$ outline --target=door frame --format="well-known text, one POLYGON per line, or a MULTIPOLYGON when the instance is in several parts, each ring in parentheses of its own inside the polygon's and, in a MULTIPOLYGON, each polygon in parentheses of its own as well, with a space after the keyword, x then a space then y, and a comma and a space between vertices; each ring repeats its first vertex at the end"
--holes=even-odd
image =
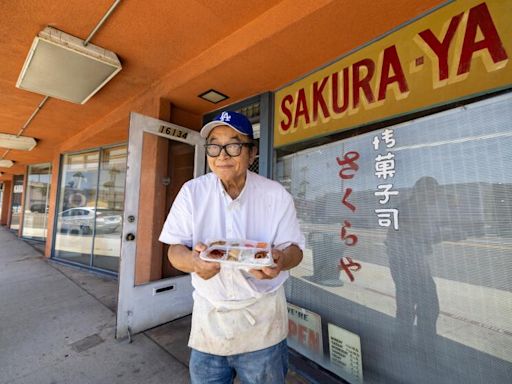
POLYGON ((143 140, 144 132, 191 145, 195 147, 194 164, 194 178, 205 173, 205 157, 204 140, 200 137, 199 132, 174 124, 132 112, 130 116, 130 121, 124 208, 120 266, 119 273, 119 287, 116 330, 116 338, 123 338, 175 319, 191 314, 193 305, 191 280, 190 275, 185 275, 163 279, 140 285, 135 285, 135 268, 137 244, 137 225, 139 214, 139 199, 143 140))

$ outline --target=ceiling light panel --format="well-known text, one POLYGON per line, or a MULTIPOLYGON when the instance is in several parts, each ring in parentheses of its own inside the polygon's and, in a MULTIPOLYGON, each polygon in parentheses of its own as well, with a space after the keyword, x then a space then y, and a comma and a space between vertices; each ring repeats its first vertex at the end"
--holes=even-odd
POLYGON ((18 88, 75 103, 83 104, 97 92, 114 76, 122 69, 121 64, 115 53, 91 44, 84 46, 82 40, 48 26, 35 38, 17 82, 18 88))
POLYGON ((199 97, 215 104, 221 101, 228 99, 228 96, 225 95, 213 89, 211 89, 199 95, 199 97))
POLYGON ((0 160, 0 167, 7 168, 9 168, 13 166, 14 162, 10 160, 0 160))
POLYGON ((31 137, 19 136, 18 138, 16 135, 6 134, 0 133, 0 148, 5 148, 9 149, 31 151, 37 144, 35 139, 31 137))

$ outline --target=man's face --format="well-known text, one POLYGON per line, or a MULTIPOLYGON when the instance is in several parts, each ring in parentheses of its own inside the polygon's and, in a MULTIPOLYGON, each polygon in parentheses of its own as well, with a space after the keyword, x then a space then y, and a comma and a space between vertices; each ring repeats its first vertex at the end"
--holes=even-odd
MULTIPOLYGON (((240 155, 235 157, 231 157, 226 153, 225 149, 221 151, 220 155, 216 157, 207 156, 209 167, 221 180, 224 184, 244 181, 247 170, 254 160, 256 155, 256 147, 243 146, 240 155)), ((250 143, 249 137, 241 134, 230 127, 225 125, 214 127, 207 139, 207 144, 213 144, 224 145, 232 143, 250 143)))

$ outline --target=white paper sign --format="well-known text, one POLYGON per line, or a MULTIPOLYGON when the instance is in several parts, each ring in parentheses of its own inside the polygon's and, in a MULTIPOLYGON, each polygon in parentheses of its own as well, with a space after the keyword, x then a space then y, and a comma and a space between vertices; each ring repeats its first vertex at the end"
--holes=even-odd
POLYGON ((332 324, 328 324, 330 359, 333 368, 340 371, 340 375, 349 382, 355 384, 363 383, 362 360, 360 337, 356 334, 345 330, 332 324))

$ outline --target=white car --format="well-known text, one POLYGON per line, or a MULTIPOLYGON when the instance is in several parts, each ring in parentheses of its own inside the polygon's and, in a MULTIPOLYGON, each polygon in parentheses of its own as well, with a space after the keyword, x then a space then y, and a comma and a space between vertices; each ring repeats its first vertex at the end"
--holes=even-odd
POLYGON ((59 225, 60 231, 69 233, 92 234, 94 227, 97 233, 111 233, 116 231, 122 222, 122 216, 120 212, 103 208, 85 207, 77 207, 62 211, 59 215, 59 225))

